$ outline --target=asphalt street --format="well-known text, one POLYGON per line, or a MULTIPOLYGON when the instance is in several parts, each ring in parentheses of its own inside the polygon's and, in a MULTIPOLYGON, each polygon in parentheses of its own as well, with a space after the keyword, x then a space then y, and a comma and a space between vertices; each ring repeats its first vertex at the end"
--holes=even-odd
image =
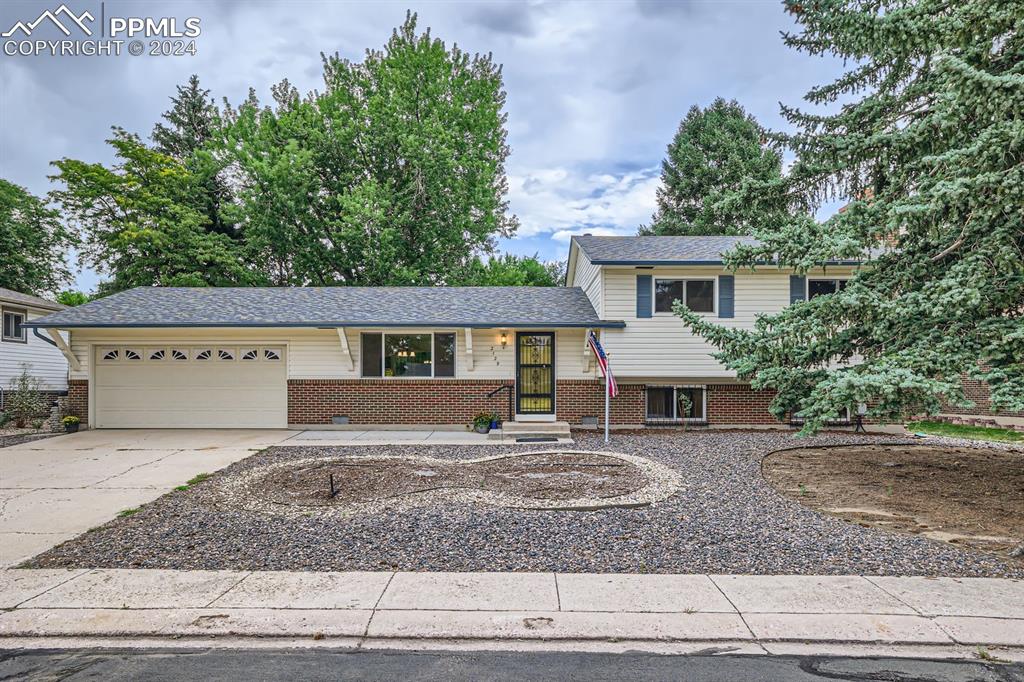
POLYGON ((258 649, 236 650, 210 649, 197 650, 145 649, 102 650, 0 650, 0 680, 139 680, 150 681, 215 680, 252 682, 258 680, 434 680, 483 682, 501 680, 557 681, 690 680, 705 682, 820 682, 824 680, 912 682, 1016 682, 1024 680, 1024 664, 1003 664, 986 661, 939 661, 897 658, 872 658, 716 655, 671 656, 639 653, 613 654, 564 652, 523 653, 501 652, 398 652, 394 651, 305 649, 275 650, 258 649))

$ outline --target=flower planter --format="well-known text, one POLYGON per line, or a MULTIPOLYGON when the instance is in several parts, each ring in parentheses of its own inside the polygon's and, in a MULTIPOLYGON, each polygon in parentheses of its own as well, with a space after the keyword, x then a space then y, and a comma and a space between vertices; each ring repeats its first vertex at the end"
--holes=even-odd
POLYGON ((65 424, 64 427, 66 433, 76 433, 79 429, 80 425, 78 422, 73 424, 65 424))
POLYGON ((474 431, 481 434, 487 434, 491 428, 489 424, 483 424, 481 425, 474 426, 474 431))

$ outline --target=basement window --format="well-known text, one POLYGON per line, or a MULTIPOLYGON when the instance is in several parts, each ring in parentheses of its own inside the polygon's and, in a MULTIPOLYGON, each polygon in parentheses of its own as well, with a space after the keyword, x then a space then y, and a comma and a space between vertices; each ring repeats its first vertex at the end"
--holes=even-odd
POLYGON ((646 391, 646 422, 656 424, 661 423, 706 422, 706 389, 702 386, 647 386, 646 391))

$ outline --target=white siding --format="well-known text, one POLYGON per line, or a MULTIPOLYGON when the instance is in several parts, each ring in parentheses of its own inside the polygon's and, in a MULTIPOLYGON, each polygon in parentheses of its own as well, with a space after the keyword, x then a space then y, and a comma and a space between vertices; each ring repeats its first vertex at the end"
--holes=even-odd
MULTIPOLYGON (((381 329, 347 328, 346 335, 352 355, 352 365, 344 355, 336 330, 301 329, 291 330, 269 329, 236 329, 79 330, 74 334, 71 347, 82 366, 80 372, 73 372, 72 378, 89 379, 90 345, 94 343, 115 344, 128 343, 172 345, 176 341, 183 344, 240 345, 247 343, 283 343, 287 345, 288 379, 360 379, 360 332, 381 332, 381 329)), ((507 329, 507 344, 504 348, 500 342, 501 329, 476 329, 472 330, 473 368, 469 368, 464 328, 433 330, 455 332, 457 341, 456 379, 513 379, 515 374, 515 329, 507 329)), ((556 377, 571 379, 593 377, 593 370, 584 372, 584 330, 579 329, 556 330, 556 377)), ((432 329, 409 329, 400 331, 409 333, 428 332, 432 329)))
MULTIPOLYGON (((605 319, 625 320, 626 329, 609 329, 604 331, 604 344, 617 376, 641 378, 675 377, 701 379, 735 379, 735 374, 721 366, 711 355, 717 349, 692 333, 675 315, 655 313, 651 318, 637 319, 636 314, 636 278, 638 274, 651 275, 656 278, 716 277, 727 272, 719 267, 659 267, 640 271, 633 268, 605 268, 605 319)), ((710 314, 712 320, 725 326, 752 329, 757 315, 776 313, 789 304, 789 272, 765 268, 760 270, 735 273, 735 318, 722 318, 710 314)), ((828 268, 829 276, 849 275, 850 268, 828 268)))
MULTIPOLYGON (((27 330, 27 344, 0 341, 0 387, 6 391, 10 386, 11 380, 21 374, 23 363, 29 363, 29 373, 42 381, 46 390, 61 391, 67 390, 68 362, 57 348, 35 336, 31 330, 27 330)), ((29 320, 37 319, 44 314, 28 310, 27 315, 29 320)), ((18 309, 17 305, 5 305, 5 307, 18 309)), ((67 340, 67 332, 61 334, 67 340)))
POLYGON ((593 305, 599 317, 604 317, 604 269, 593 264, 582 250, 577 250, 577 256, 574 285, 582 288, 593 305))

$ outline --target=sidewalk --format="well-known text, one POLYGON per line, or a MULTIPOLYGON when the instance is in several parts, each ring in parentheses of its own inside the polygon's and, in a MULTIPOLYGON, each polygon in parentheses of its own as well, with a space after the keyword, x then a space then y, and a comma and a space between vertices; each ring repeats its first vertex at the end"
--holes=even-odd
POLYGON ((230 642, 232 646, 327 646, 401 648, 453 647, 522 649, 530 647, 597 650, 704 651, 761 654, 825 652, 971 658, 981 649, 1005 660, 1024 660, 1024 581, 981 578, 974 579, 831 576, 626 575, 529 573, 334 573, 135 570, 10 570, 0 573, 0 647, 118 645, 155 646, 165 641, 181 647, 192 640, 230 642))

